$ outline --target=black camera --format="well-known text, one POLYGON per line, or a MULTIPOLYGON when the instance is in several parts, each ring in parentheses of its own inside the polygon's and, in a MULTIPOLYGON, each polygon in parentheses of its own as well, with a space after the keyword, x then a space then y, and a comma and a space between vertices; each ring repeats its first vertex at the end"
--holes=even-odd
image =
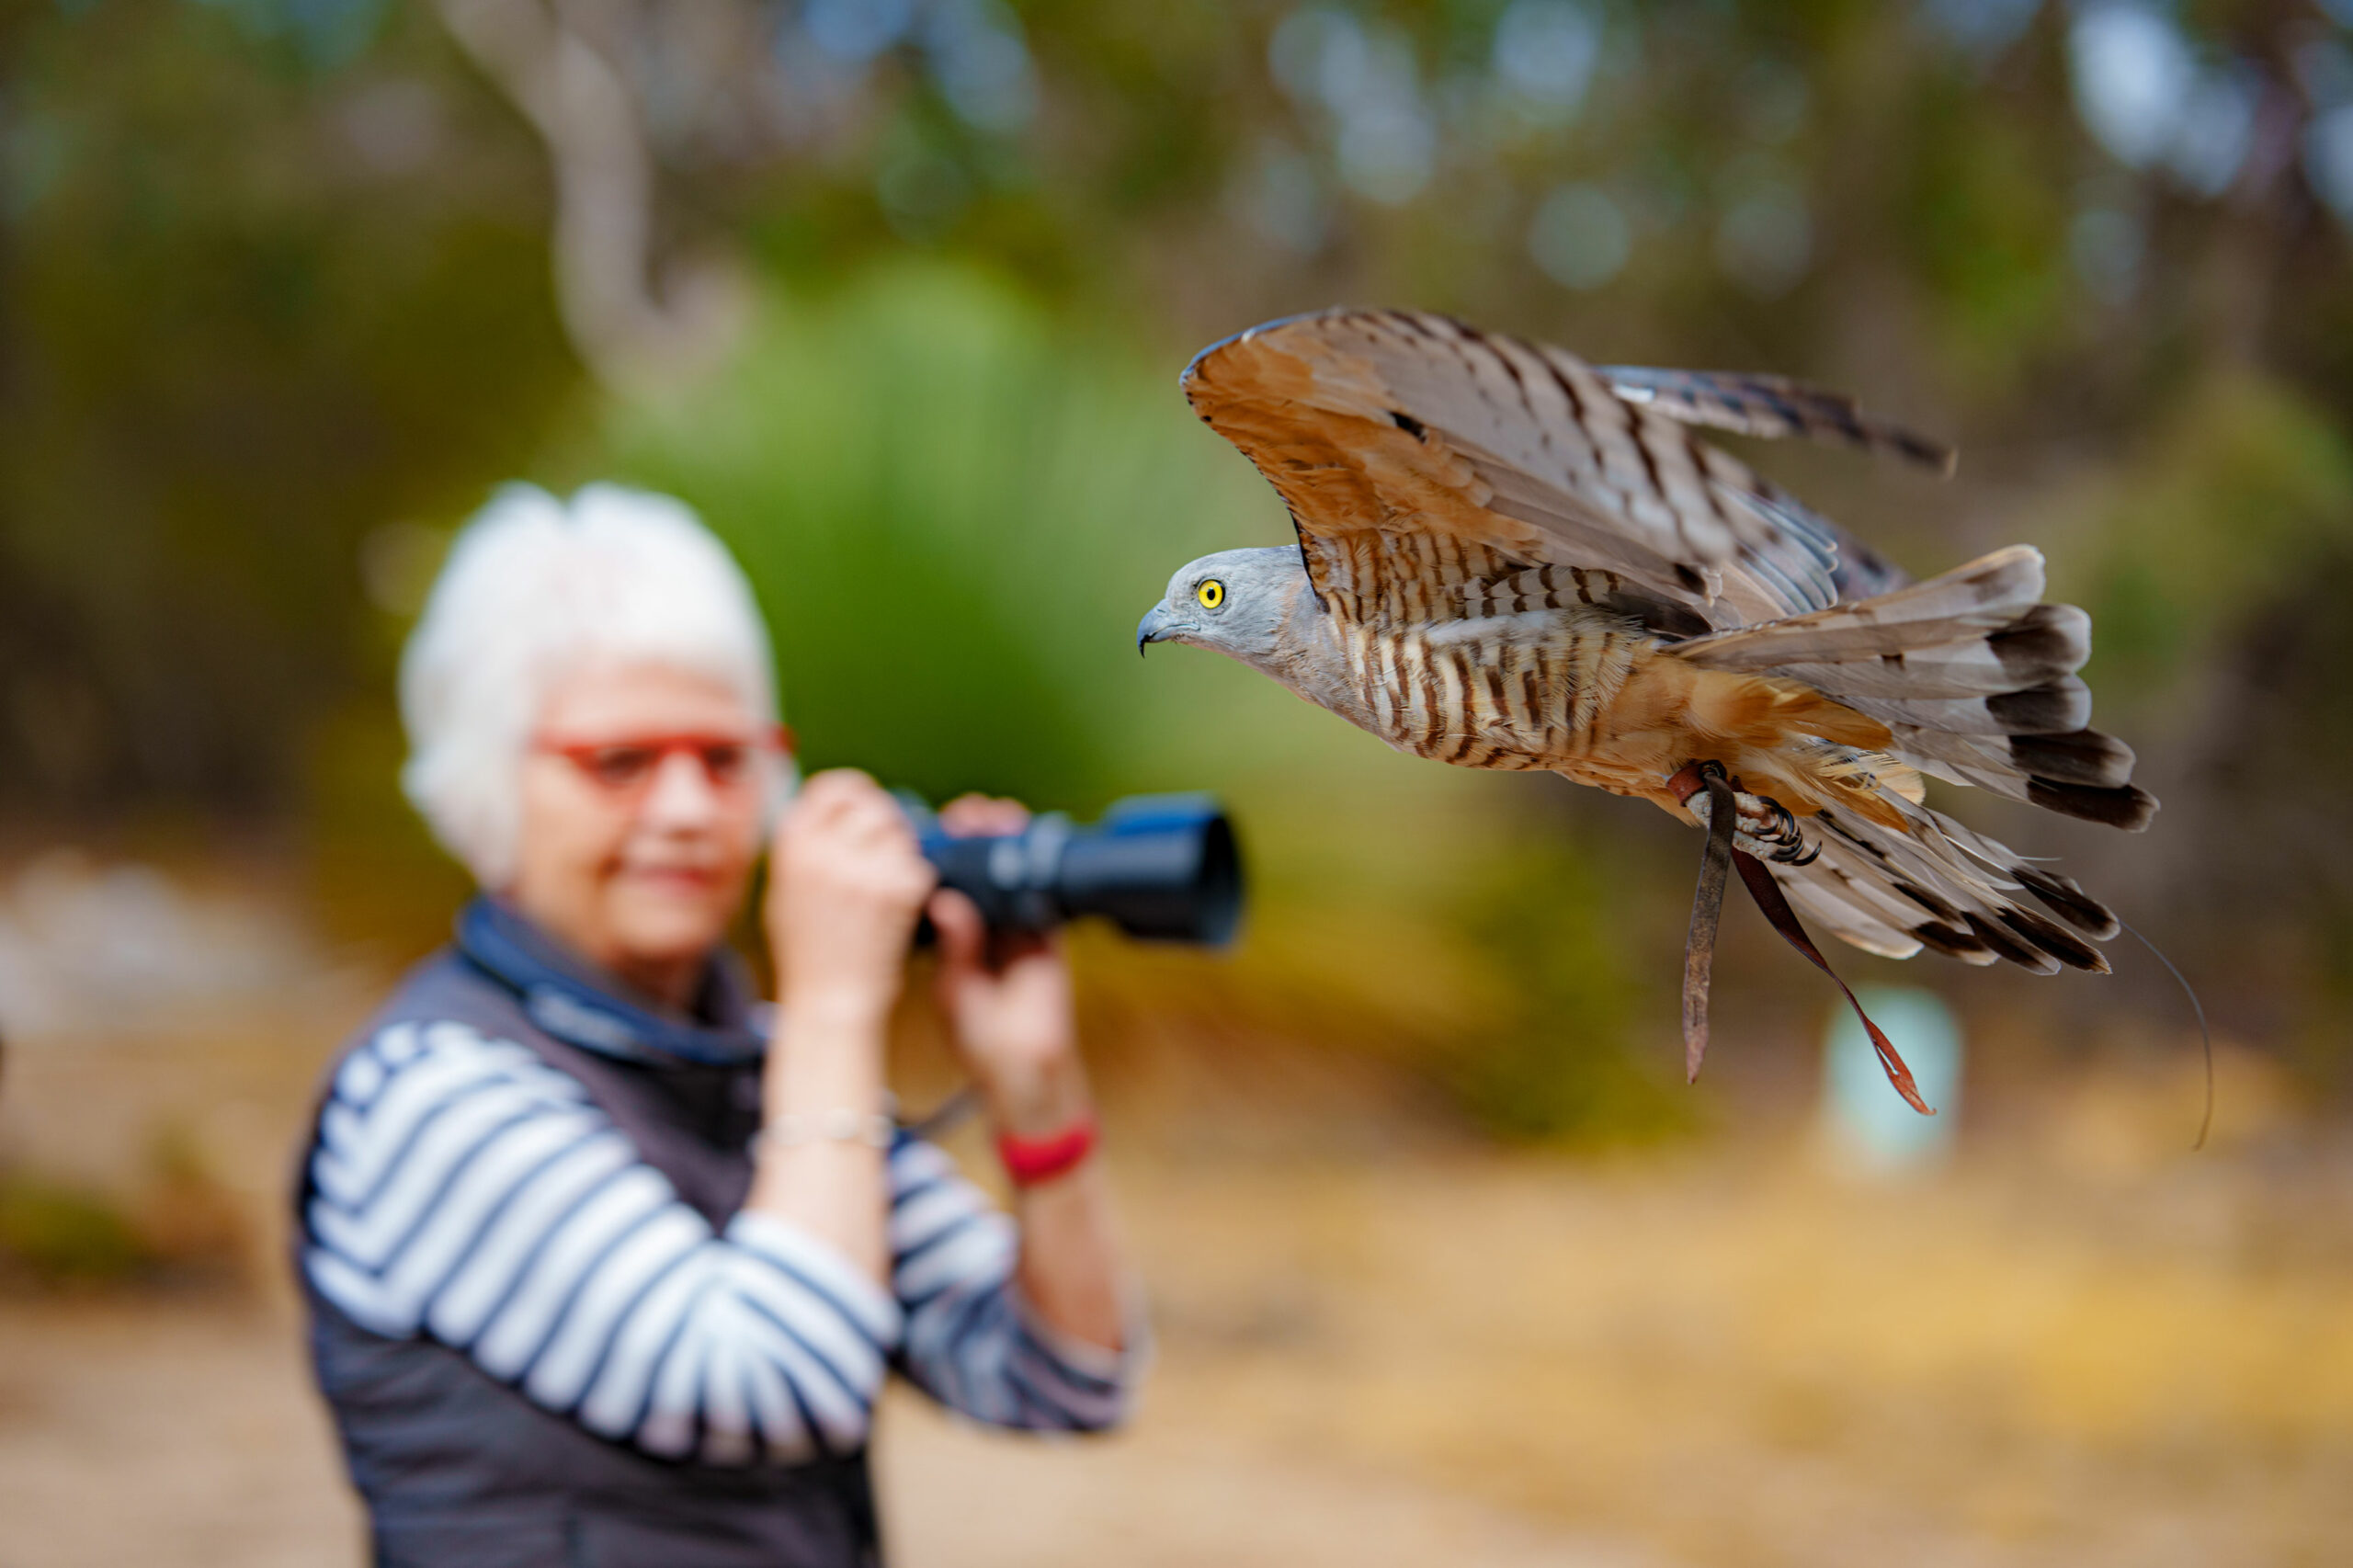
POLYGON ((1129 936, 1150 940, 1222 946, 1233 940, 1244 902, 1244 876, 1232 823, 1213 800, 1202 795, 1132 796, 1114 803, 1097 824, 1080 826, 1060 812, 1034 816, 1019 835, 951 837, 922 802, 907 800, 924 853, 939 873, 940 883, 972 898, 991 929, 1040 933, 1085 915, 1102 915, 1129 936))

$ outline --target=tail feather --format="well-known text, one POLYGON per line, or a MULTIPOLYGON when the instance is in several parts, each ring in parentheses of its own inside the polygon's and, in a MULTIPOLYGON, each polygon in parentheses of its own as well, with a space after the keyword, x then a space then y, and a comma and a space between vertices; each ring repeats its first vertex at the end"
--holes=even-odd
POLYGON ((2033 648, 2049 640, 2043 619, 2022 625, 2040 599, 2044 585, 2043 557, 2029 546, 2012 546, 1940 575, 1866 599, 1679 643, 1675 653, 1708 667, 1756 673, 1813 662, 1842 665, 1857 661, 1893 658, 1899 662, 1914 648, 1927 649, 2017 631, 2040 634, 2015 646, 2033 648))
MULTIPOLYGON (((1924 805, 1918 809, 1938 835, 1973 863, 1971 881, 1990 884, 2010 905, 2009 890, 2022 887, 2063 921, 2097 942, 2107 942, 2123 929, 2114 912, 2075 883, 2075 879, 2034 864, 2005 844, 1924 805)), ((1993 963, 1996 954, 1956 916, 1951 920, 1922 926, 1895 926, 1903 937, 1971 963, 1993 963)), ((1835 871, 1851 907, 1870 903, 1867 888, 1858 888, 1845 871, 1835 871)), ((1903 897, 1920 903, 1920 888, 1907 888, 1903 897)), ((1889 892, 1881 900, 1895 900, 1889 892)))
POLYGON ((2088 660, 2091 650, 2091 622, 2088 614, 2075 606, 2037 603, 2005 628, 1987 639, 1985 642, 2004 669, 2027 678, 2048 678, 2050 675, 2072 674, 2088 660))
POLYGON ((1813 924, 1877 956, 1899 960, 1912 957, 1924 944, 1899 926, 1875 915, 1838 877, 1826 873, 1817 876, 1781 874, 1778 878, 1794 907, 1813 924))
POLYGON ((2102 954, 2075 934, 2036 911, 2013 903, 1996 916, 2004 926, 2041 951, 2054 957, 2066 966, 2091 972, 2109 973, 2109 966, 2102 954))
POLYGON ((2088 724, 2092 704, 2090 689, 2076 676, 2069 675, 2044 684, 1987 695, 1892 699, 1841 692, 1837 681, 1829 688, 1844 704, 1891 725, 1953 734, 2006 736, 2054 734, 2083 730, 2088 724))
POLYGON ((2066 731, 2014 732, 2007 746, 2012 763, 2032 777, 2053 782, 2111 790, 2128 786, 2137 757, 2130 745, 2111 736, 2079 726, 2066 731))
POLYGON ((2029 866, 2019 866, 2015 871, 2028 890, 2070 924, 2097 940, 2112 939, 2121 929, 2118 917, 2067 877, 2029 866))
POLYGON ((2042 974, 2056 974, 2061 967, 2060 960, 2054 956, 2044 952, 2034 943, 2005 928, 2007 923, 1987 918, 1971 911, 1965 917, 1970 929, 2000 958, 2042 974))
POLYGON ((2129 784, 2136 757, 2128 744, 2098 732, 2083 729, 2063 733, 1993 737, 1932 730, 1915 725, 1891 726, 1893 746, 1923 770, 1949 778, 1951 773, 1993 775, 1996 783, 1968 777, 1950 778, 1955 782, 1977 783, 2015 799, 2025 800, 2024 780, 2035 777, 2052 783, 2114 789, 2129 784))
MULTIPOLYGON (((1902 735, 1893 745, 1897 755, 1919 771, 1957 783, 1983 788, 1993 793, 2075 818, 2133 832, 2145 830, 2160 804, 2149 792, 2131 783, 2098 784, 2045 778, 2003 754, 1971 753, 1967 761, 1948 761, 1955 742, 1972 737, 1936 736, 1934 744, 1922 744, 1918 736, 1902 735)), ((2097 741, 2111 741, 2109 737, 2088 732, 2097 741)))
POLYGON ((2052 783, 2037 777, 2026 779, 2026 799, 2028 802, 2063 815, 2133 832, 2145 830, 2159 806, 2156 799, 2140 787, 2131 785, 2103 789, 2060 783, 2052 783))
POLYGON ((1822 848, 1818 858, 1806 867, 1776 866, 1776 873, 1832 931, 1870 951, 1886 949, 1885 932, 1975 964, 2006 960, 2046 974, 2065 967, 2107 973, 2106 959, 2083 937, 2112 936, 2118 927, 2114 915, 2069 880, 2025 864, 2014 852, 1921 805, 1882 790, 1883 797, 1904 819, 1902 829, 1892 829, 1835 805, 1807 822, 1807 837, 1822 848), (2023 904, 2023 895, 2045 903, 2066 921, 2065 926, 2023 904))
MULTIPOLYGON (((1808 865, 1773 867, 1795 906, 1851 944, 1893 957, 1928 949, 1976 965, 2006 960, 2047 974, 2066 967, 2105 973, 2109 965, 2092 944, 2118 934, 2117 917, 2085 890, 1920 802, 1914 770, 2079 818, 2134 830, 2146 826, 2157 802, 2131 781, 2136 757, 2125 744, 2090 728, 2091 693, 2076 673, 2091 653, 2090 618, 2075 607, 2043 604, 2043 558, 2029 547, 2011 547, 1927 581, 1803 615, 1672 645, 1669 653, 1698 666, 1791 682, 1888 729, 1883 749, 1807 722, 1780 743, 1780 756, 1804 757, 1809 777, 1838 777, 1845 789, 1822 795, 1801 829, 1815 857, 1808 865)), ((1784 698, 1775 714, 1795 719, 1802 705, 1784 698)))
MULTIPOLYGON (((1884 869, 1853 846, 1832 842, 1813 863, 1802 869, 1775 868, 1787 883, 1825 892, 1824 883, 1834 885, 1848 908, 1870 908, 1881 921, 1897 928, 1904 940, 1976 966, 1993 965, 2001 956, 1972 929, 1965 916, 1946 905, 1942 914, 1929 912, 1944 903, 1913 882, 1898 884, 1884 869)), ((1831 928, 1851 941, 1854 937, 1834 922, 1831 928)))
MULTIPOLYGON (((2000 696, 2065 685, 2090 656, 2089 617, 2074 606, 2038 604, 1990 632, 1969 624, 1952 640, 1882 650, 1874 656, 1835 662, 1797 661, 1770 666, 1785 676, 1844 693, 1847 699, 1885 699, 1910 701, 2000 696)), ((1716 638, 1706 647, 1688 645, 1684 656, 1707 664, 1745 651, 1715 650, 1716 638)), ((1763 657, 1752 645, 1745 656, 1763 657)), ((1897 641, 1893 634, 1877 641, 1897 641)))
POLYGON ((1917 901, 1896 897, 1883 870, 1847 845, 1825 842, 1818 858, 1805 867, 1775 866, 1774 873, 1800 907, 1821 917, 1827 929, 1852 944, 1886 956, 1906 956, 1922 946, 1975 965, 1991 964, 1998 956, 1958 921, 1943 921, 1917 907, 1917 901))
POLYGON ((1915 933, 1924 944, 1943 954, 1980 967, 1991 965, 1998 960, 1999 956, 1967 930, 1938 926, 1916 927, 1915 933))
POLYGON ((1942 575, 1858 602, 1674 645, 1673 654, 1699 665, 1793 679, 1890 728, 1889 750, 1906 765, 1950 782, 1970 785, 2074 817, 2138 832, 2148 824, 2158 802, 2130 781, 2135 756, 2125 744, 2091 728, 2091 691, 2075 673, 2090 655, 2090 619, 2077 608, 2040 603, 2045 573, 2040 552, 2022 545, 2002 550, 1942 575))

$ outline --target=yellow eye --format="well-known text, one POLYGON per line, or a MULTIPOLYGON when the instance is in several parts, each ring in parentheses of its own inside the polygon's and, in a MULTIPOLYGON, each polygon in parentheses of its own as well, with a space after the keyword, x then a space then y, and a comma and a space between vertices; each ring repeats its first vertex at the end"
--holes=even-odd
POLYGON ((1225 587, 1222 581, 1212 578, 1203 580, 1196 589, 1197 601, 1205 608, 1217 609, 1225 598, 1225 587))

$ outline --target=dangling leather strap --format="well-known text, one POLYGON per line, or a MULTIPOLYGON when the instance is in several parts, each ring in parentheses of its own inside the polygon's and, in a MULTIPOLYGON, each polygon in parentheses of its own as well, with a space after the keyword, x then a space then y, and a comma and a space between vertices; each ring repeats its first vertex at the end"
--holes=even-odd
POLYGON ((1854 994, 1831 967, 1804 929, 1768 866, 1732 844, 1736 808, 1732 796, 1735 785, 1716 762, 1687 764, 1666 784, 1685 804, 1703 788, 1711 801, 1708 835, 1688 939, 1683 990, 1683 1023, 1688 1079, 1696 1080, 1709 1040, 1708 1009, 1713 956, 1728 865, 1735 865, 1751 896, 1774 930, 1836 984, 1868 1033, 1891 1084, 1912 1108, 1925 1116, 1937 1114, 1919 1095, 1914 1077, 1890 1040, 1866 1014, 1854 994))
POLYGON ((1768 866, 1743 851, 1735 850, 1733 857, 1743 881, 1763 915, 1780 935, 1837 985, 1870 1037, 1891 1084, 1914 1109, 1929 1117, 1938 1113, 1919 1095, 1912 1074, 1886 1035, 1870 1020, 1847 984, 1834 971, 1804 929, 1768 866))
POLYGON ((1731 788, 1721 766, 1711 763, 1688 765, 1669 783, 1685 801, 1704 787, 1711 802, 1710 823, 1688 936, 1682 994, 1682 1023, 1687 1062, 1687 1081, 1696 1081, 1709 1043, 1709 1008, 1713 957, 1728 873, 1733 854, 1733 842, 1736 813, 1731 788))

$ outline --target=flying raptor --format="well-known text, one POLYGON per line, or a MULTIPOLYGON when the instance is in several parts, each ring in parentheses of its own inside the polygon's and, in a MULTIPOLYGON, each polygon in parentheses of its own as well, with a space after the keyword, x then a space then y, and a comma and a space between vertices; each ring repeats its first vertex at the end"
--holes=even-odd
MULTIPOLYGON (((1439 314, 1342 309, 1268 323, 1202 350, 1181 386, 1197 414, 1253 462, 1289 506, 1297 546, 1222 551, 1184 565, 1138 628, 1138 642, 1185 642, 1233 656, 1405 752, 1461 767, 1549 772, 1656 805, 1710 830, 1686 971, 1685 1036, 1690 1072, 1705 1049, 1708 966, 1726 870, 1732 864, 1781 933, 1827 971, 1795 912, 1870 953, 1904 959, 1926 948, 1973 963, 2108 971, 2096 942, 2118 934, 2117 916, 2075 884, 1927 805, 1923 774, 2128 830, 2145 828, 2157 802, 2131 780, 2133 752, 2089 726, 2089 618, 2078 608, 2043 603, 2043 558, 2018 545, 1917 583, 1692 429, 1837 440, 1949 471, 1949 450, 1859 411, 1851 400, 1777 377, 1595 366, 1560 349, 1482 332, 1439 314)), ((1870 1028, 1892 1082, 1926 1112, 1893 1047, 1870 1028)))

